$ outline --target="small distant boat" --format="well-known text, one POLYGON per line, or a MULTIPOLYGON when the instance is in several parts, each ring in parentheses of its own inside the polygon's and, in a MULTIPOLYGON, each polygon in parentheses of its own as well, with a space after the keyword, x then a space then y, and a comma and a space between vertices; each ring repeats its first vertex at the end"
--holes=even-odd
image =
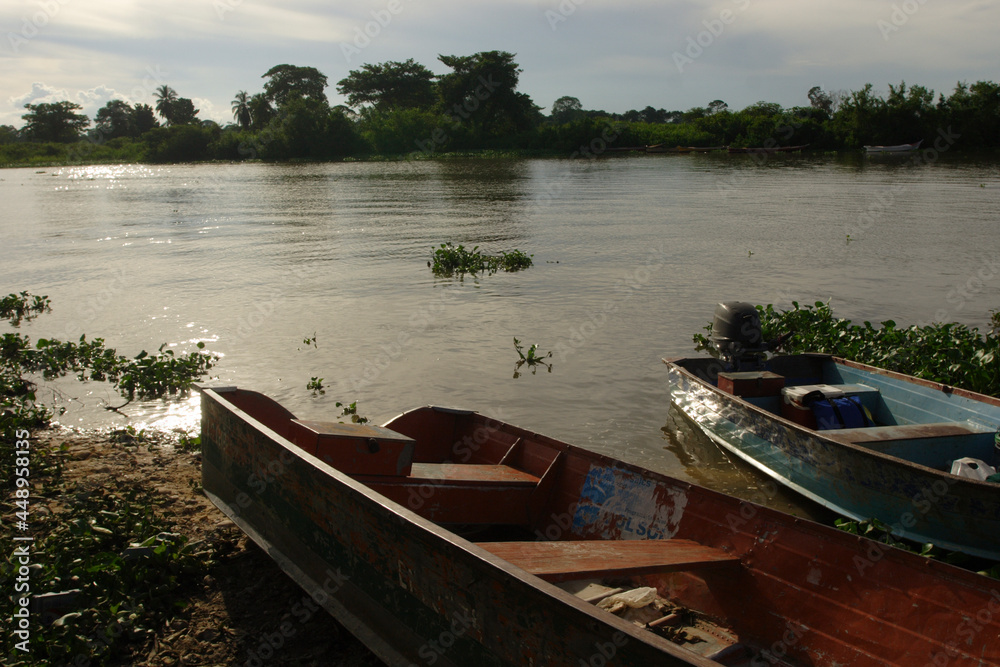
POLYGON ((790 146, 760 147, 749 147, 743 148, 729 147, 727 151, 731 154, 744 154, 748 153, 757 154, 784 153, 801 151, 810 144, 803 145, 790 146))
POLYGON ((897 153, 914 151, 918 149, 922 143, 922 140, 912 143, 893 145, 865 145, 864 149, 866 153, 897 153))
POLYGON ((391 667, 414 665, 459 666, 587 665, 716 667, 873 665, 909 667, 939 662, 1000 666, 1000 617, 995 580, 618 461, 470 411, 425 407, 405 412, 382 427, 301 420, 264 394, 232 388, 202 388, 202 478, 205 494, 319 603, 391 667))
POLYGON ((646 146, 645 151, 648 153, 671 153, 680 154, 705 153, 725 150, 727 146, 696 147, 698 146, 676 146, 670 147, 663 144, 646 146))
POLYGON ((723 359, 709 357, 667 360, 673 402, 714 442, 780 483, 848 518, 857 520, 880 519, 902 537, 992 560, 1000 560, 1000 484, 985 480, 1000 451, 1000 399, 823 354, 780 355, 765 359, 756 309, 750 304, 728 301, 717 306, 712 337, 723 359))

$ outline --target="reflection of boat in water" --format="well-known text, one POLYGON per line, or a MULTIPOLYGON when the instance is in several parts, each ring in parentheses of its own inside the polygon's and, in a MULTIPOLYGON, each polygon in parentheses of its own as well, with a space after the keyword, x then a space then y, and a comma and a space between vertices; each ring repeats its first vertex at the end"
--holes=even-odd
POLYGON ((863 147, 866 153, 872 154, 875 153, 898 153, 915 151, 920 147, 922 140, 912 143, 896 145, 866 145, 863 147))
POLYGON ((976 618, 980 632, 966 644, 955 645, 955 631, 977 610, 994 609, 993 580, 618 461, 472 412, 426 407, 404 413, 381 427, 300 420, 263 394, 234 388, 202 389, 203 488, 210 499, 320 603, 389 665, 618 665, 629 667, 656 665, 916 665, 945 652, 953 659, 1000 666, 1000 614, 976 618))
POLYGON ((985 469, 983 461, 993 461, 1000 418, 1000 399, 822 354, 785 355, 765 359, 757 310, 750 304, 731 302, 718 305, 712 336, 724 359, 704 358, 668 360, 672 400, 718 444, 781 483, 840 514, 857 520, 880 519, 902 537, 994 560, 1000 560, 1000 485, 958 474, 964 466, 985 469))
POLYGON ((729 147, 727 151, 731 154, 747 154, 745 153, 756 154, 787 153, 802 151, 808 144, 803 145, 790 146, 758 147, 747 147, 743 148, 729 147))
POLYGON ((711 489, 777 510, 831 525, 836 514, 775 482, 771 478, 738 457, 732 455, 705 434, 701 427, 683 412, 675 403, 671 402, 668 408, 666 421, 662 429, 666 449, 675 457, 688 477, 695 482, 711 489))

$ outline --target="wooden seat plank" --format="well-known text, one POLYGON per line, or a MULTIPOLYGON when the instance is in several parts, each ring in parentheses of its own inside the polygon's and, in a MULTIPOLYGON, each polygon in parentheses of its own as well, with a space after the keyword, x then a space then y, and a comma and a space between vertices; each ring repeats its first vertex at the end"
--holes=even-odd
POLYGON ((719 549, 704 546, 689 540, 672 539, 668 540, 640 540, 612 541, 594 540, 572 541, 490 542, 477 545, 502 559, 548 581, 554 582, 619 575, 630 575, 723 567, 739 563, 739 559, 719 549))
POLYGON ((437 464, 431 463, 413 463, 409 481, 421 480, 431 484, 466 483, 489 485, 518 486, 534 486, 538 484, 539 478, 531 474, 506 465, 458 464, 452 463, 437 464))
POLYGON ((938 422, 933 423, 894 425, 822 431, 823 435, 839 441, 855 444, 895 440, 909 440, 967 436, 987 432, 986 428, 979 429, 973 424, 969 422, 938 422))

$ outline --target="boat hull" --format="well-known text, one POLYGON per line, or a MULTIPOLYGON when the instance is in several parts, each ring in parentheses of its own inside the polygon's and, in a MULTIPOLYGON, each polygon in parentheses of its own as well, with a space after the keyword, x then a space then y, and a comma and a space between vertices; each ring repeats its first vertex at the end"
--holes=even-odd
MULTIPOLYGON (((706 378, 668 361, 672 402, 716 444, 785 486, 846 517, 861 521, 876 518, 892 527, 895 534, 920 543, 931 542, 941 547, 1000 561, 1000 494, 994 484, 954 476, 944 471, 897 458, 874 449, 837 440, 837 432, 811 430, 720 389, 706 378)), ((900 375, 895 379, 857 363, 851 367, 843 366, 853 382, 908 384, 900 375)), ((941 391, 925 387, 925 392, 941 391)), ((994 407, 985 416, 996 413, 994 407)))
POLYGON ((621 665, 709 665, 714 664, 617 619, 504 562, 302 452, 267 427, 207 390, 203 391, 203 486, 209 498, 260 546, 312 597, 388 665, 526 665, 589 664, 597 656, 621 665))
POLYGON ((922 140, 914 143, 897 145, 868 145, 864 146, 865 152, 869 154, 890 153, 902 153, 915 151, 920 147, 922 140))
MULTIPOLYGON (((253 392, 202 388, 203 486, 207 495, 319 603, 390 665, 643 665, 847 665, 1000 664, 1000 596, 992 580, 630 465, 473 413, 433 408, 407 411, 384 426, 414 443, 409 475, 347 475, 310 453, 290 424, 304 424, 330 435, 319 422, 302 422, 269 399, 253 392), (559 586, 594 578, 652 587, 712 628, 690 650, 599 608, 559 586), (473 520, 478 514, 494 524, 507 518, 529 532, 527 538, 472 543, 443 526, 473 520), (966 638, 966 620, 976 617, 976 631, 966 638), (718 643, 727 659, 705 650, 718 643)), ((369 440, 364 452, 383 452, 369 440)))

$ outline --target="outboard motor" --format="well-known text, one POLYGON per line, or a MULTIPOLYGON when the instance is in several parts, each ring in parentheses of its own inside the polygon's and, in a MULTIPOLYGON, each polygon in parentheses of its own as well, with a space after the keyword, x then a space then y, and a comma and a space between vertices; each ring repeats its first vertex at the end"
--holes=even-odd
POLYGON ((734 371, 749 370, 763 370, 766 353, 772 347, 763 341, 759 314, 755 306, 745 302, 731 301, 718 304, 715 310, 711 339, 724 361, 732 365, 734 371))

